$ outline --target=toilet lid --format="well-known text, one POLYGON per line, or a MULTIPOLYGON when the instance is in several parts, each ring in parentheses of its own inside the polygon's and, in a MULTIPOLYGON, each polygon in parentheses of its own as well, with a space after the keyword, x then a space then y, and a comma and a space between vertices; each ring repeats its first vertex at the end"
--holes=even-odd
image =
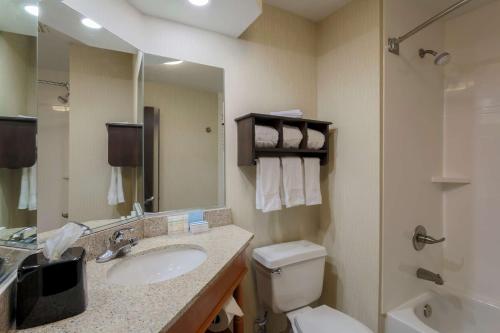
POLYGON ((325 305, 323 305, 308 311, 297 315, 294 319, 295 325, 299 333, 373 333, 372 331, 358 321, 339 311, 333 309, 325 305))

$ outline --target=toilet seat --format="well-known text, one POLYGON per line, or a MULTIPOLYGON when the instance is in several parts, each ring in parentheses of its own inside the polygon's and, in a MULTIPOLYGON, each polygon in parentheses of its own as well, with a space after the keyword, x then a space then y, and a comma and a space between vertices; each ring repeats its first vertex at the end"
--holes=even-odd
POLYGON ((301 311, 293 316, 293 323, 292 325, 296 333, 374 333, 364 325, 356 320, 343 313, 325 305, 321 305, 308 311, 301 311))

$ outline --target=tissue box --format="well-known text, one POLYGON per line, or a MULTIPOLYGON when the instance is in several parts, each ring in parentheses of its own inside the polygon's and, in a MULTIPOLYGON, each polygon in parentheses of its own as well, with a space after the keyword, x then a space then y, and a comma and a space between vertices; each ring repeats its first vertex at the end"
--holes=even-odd
POLYGON ((29 256, 22 262, 18 269, 17 286, 16 325, 18 329, 24 329, 50 323, 74 316, 85 311, 87 304, 86 269, 85 251, 81 246, 67 249, 59 260, 49 262, 42 253, 36 253, 29 256))

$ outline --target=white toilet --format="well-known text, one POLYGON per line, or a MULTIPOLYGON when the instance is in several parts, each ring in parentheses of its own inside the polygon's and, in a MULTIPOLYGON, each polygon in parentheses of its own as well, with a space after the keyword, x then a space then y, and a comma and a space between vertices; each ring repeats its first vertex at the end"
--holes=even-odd
POLYGON ((324 305, 314 308, 306 306, 318 299, 322 292, 326 251, 324 247, 304 240, 277 244, 254 249, 253 256, 255 262, 258 293, 261 302, 275 313, 286 313, 294 333, 373 333, 370 329, 354 319, 339 311, 324 305))

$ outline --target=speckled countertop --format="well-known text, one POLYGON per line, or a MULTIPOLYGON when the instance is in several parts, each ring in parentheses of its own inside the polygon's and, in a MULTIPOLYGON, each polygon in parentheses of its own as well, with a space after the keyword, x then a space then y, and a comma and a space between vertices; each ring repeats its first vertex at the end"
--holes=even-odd
POLYGON ((170 327, 189 307, 201 292, 245 247, 253 237, 251 233, 234 225, 212 228, 209 232, 197 235, 163 236, 141 240, 128 256, 133 256, 157 248, 161 248, 183 244, 201 246, 207 253, 207 260, 194 270, 174 279, 148 285, 124 286, 107 283, 106 274, 109 268, 123 259, 115 259, 107 263, 100 264, 90 260, 87 264, 87 272, 88 294, 89 303, 86 311, 81 314, 61 321, 30 329, 16 331, 19 332, 63 332, 67 333, 76 332, 121 332, 159 332, 170 327))

